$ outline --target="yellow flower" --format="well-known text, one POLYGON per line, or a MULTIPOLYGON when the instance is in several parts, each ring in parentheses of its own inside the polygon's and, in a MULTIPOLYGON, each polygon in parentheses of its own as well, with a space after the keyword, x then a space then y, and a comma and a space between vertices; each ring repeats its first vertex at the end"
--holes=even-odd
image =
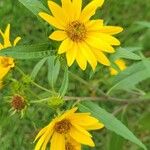
POLYGON ((120 45, 120 43, 113 35, 118 33, 124 30, 120 27, 110 26, 105 26, 103 22, 104 21, 100 19, 94 20, 95 19, 89 20, 95 13, 97 9, 97 8, 101 7, 104 1, 105 0, 92 0, 82 11, 82 0, 61 0, 62 4, 62 7, 50 0, 48 3, 49 8, 52 14, 53 15, 50 15, 44 12, 40 12, 39 15, 42 18, 50 24, 58 29, 58 30, 54 31, 49 37, 50 39, 58 41, 62 41, 58 50, 58 54, 66 53, 67 62, 68 66, 70 66, 74 63, 75 59, 76 61, 82 70, 85 70, 87 66, 87 62, 90 64, 93 70, 96 68, 98 62, 104 65, 109 66, 110 66, 110 62, 106 56, 105 53, 114 53, 115 51, 113 47, 111 46, 115 46, 120 45))
POLYGON ((81 150, 81 144, 77 142, 72 138, 71 137, 67 137, 65 144, 65 150, 81 150))
MULTIPOLYGON (((10 57, 8 57, 0 56, 0 82, 3 82, 1 81, 8 72, 10 69, 14 67, 14 59, 10 57)), ((0 50, 2 50, 9 47, 16 46, 16 45, 20 40, 22 38, 18 37, 14 40, 13 44, 11 44, 10 39, 10 24, 8 24, 4 33, 3 33, 0 28, 0 36, 2 36, 3 41, 3 45, 1 42, 0 45, 0 50)))
MULTIPOLYGON (((124 60, 120 59, 119 59, 115 61, 115 64, 119 67, 120 71, 122 71, 126 69, 127 68, 124 60)), ((113 75, 117 75, 119 72, 115 69, 111 67, 110 70, 110 74, 113 75)))
POLYGON ((50 150, 70 150, 66 148, 73 145, 74 149, 76 146, 76 149, 74 150, 80 150, 80 144, 83 144, 91 146, 95 146, 94 143, 91 138, 92 138, 91 134, 86 130, 93 130, 100 129, 104 127, 105 126, 101 123, 95 118, 90 116, 90 113, 75 113, 77 109, 78 108, 73 108, 73 109, 66 111, 63 115, 59 116, 52 120, 50 124, 49 124, 40 131, 36 137, 35 140, 35 141, 39 140, 38 141, 36 145, 35 150, 45 150, 48 143, 50 143, 50 150))

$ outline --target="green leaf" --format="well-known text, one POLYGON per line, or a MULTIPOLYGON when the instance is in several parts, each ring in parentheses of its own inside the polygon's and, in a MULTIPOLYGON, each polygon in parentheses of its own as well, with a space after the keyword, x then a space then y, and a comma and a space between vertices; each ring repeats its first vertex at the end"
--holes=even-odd
POLYGON ((149 69, 150 64, 150 60, 146 59, 144 59, 144 60, 135 64, 134 64, 126 69, 127 70, 123 71, 119 74, 111 79, 112 81, 112 85, 113 85, 109 91, 109 93, 113 90, 119 89, 123 89, 127 90, 134 89, 137 84, 146 79, 150 78, 150 67, 149 69))
POLYGON ((52 56, 48 58, 48 81, 52 88, 54 88, 54 86, 57 80, 59 74, 60 68, 60 63, 58 59, 57 60, 55 56, 52 56))
POLYGON ((62 97, 66 94, 68 87, 69 81, 68 72, 68 68, 66 67, 64 75, 64 78, 60 89, 59 90, 60 96, 62 96, 62 97))
POLYGON ((111 114, 109 113, 105 110, 100 107, 92 102, 84 102, 81 104, 79 104, 79 107, 80 111, 85 112, 91 112, 91 114, 95 117, 101 122, 105 125, 106 128, 112 131, 126 139, 136 144, 141 147, 145 150, 147 150, 147 149, 143 143, 128 129, 125 125, 111 114))
POLYGON ((36 45, 29 45, 17 46, 4 49, 0 51, 0 56, 5 56, 12 57, 18 59, 28 59, 43 58, 51 55, 55 53, 55 50, 49 50, 49 45, 47 44, 38 44, 36 45))
POLYGON ((122 58, 134 60, 141 60, 142 58, 138 55, 134 53, 133 52, 128 50, 129 49, 122 48, 118 48, 116 52, 116 53, 111 56, 111 60, 115 61, 116 60, 122 58))
POLYGON ((48 12, 47 8, 44 6, 40 0, 19 0, 20 4, 21 3, 34 14, 37 16, 38 16, 38 13, 42 11, 47 11, 48 12))
MULTIPOLYGON (((109 138, 108 142, 107 146, 108 144, 108 148, 106 149, 111 150, 123 150, 123 147, 125 139, 118 135, 114 132, 110 132, 112 133, 108 134, 109 138)), ((127 118, 125 110, 122 111, 124 112, 121 112, 118 116, 118 117, 122 123, 125 123, 123 124, 127 125, 127 118)))
POLYGON ((150 28, 150 22, 146 21, 139 21, 135 23, 143 27, 150 28))
POLYGON ((35 66, 33 70, 34 71, 32 71, 30 76, 32 77, 30 78, 34 80, 39 72, 42 66, 43 66, 47 59, 47 57, 46 57, 42 59, 35 65, 35 66))

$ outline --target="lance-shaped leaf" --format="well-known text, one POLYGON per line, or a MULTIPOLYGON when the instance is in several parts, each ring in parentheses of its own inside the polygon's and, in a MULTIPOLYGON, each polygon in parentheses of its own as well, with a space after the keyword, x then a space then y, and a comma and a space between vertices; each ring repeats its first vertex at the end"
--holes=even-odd
POLYGON ((80 104, 79 103, 79 107, 80 111, 85 112, 92 112, 90 113, 98 119, 98 120, 104 124, 106 128, 112 131, 126 139, 136 144, 145 150, 147 150, 147 149, 143 143, 128 129, 125 125, 111 114, 109 113, 105 110, 92 102, 84 102, 80 104))

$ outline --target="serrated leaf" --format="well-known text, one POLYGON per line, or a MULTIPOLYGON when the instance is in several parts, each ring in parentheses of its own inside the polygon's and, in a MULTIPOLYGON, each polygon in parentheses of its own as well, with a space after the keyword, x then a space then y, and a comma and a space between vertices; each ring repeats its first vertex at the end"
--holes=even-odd
POLYGON ((34 80, 39 72, 42 66, 43 66, 47 59, 47 57, 42 59, 35 65, 36 66, 32 69, 34 70, 32 71, 30 76, 32 77, 30 78, 34 80))
POLYGON ((38 13, 42 11, 48 11, 46 7, 43 5, 41 1, 37 0, 19 0, 20 4, 21 3, 34 14, 37 16, 38 16, 38 13))
POLYGON ((143 143, 128 129, 125 125, 111 114, 109 113, 105 110, 92 102, 84 102, 80 104, 79 103, 79 107, 80 111, 85 112, 91 112, 92 116, 96 117, 98 120, 104 124, 106 128, 112 131, 126 139, 136 144, 145 150, 147 150, 147 149, 143 143))
POLYGON ((134 53, 133 52, 128 50, 129 49, 122 48, 118 48, 116 52, 116 53, 111 56, 111 60, 115 61, 116 60, 120 59, 121 58, 135 60, 141 60, 142 58, 138 55, 134 53))
POLYGON ((38 44, 36 45, 29 45, 17 46, 4 49, 0 51, 0 56, 5 56, 12 57, 18 59, 28 59, 43 58, 51 55, 55 53, 55 50, 49 50, 49 45, 47 44, 38 44))
POLYGON ((64 74, 64 76, 62 84, 60 89, 59 90, 60 96, 62 97, 66 94, 68 87, 69 81, 68 72, 68 68, 66 67, 64 74))

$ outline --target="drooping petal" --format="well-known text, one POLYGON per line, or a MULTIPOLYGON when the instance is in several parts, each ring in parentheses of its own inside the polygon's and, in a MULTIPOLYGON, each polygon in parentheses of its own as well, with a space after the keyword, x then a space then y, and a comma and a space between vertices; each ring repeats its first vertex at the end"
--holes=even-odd
POLYGON ((103 33, 106 33, 112 35, 117 34, 123 31, 123 28, 122 27, 112 26, 104 26, 100 28, 102 29, 98 30, 103 33))
POLYGON ((60 133, 55 132, 52 137, 51 142, 50 150, 65 150, 65 138, 63 134, 58 134, 60 133))
POLYGON ((58 50, 58 54, 60 54, 64 53, 72 48, 73 44, 73 42, 68 38, 64 40, 61 44, 58 50))
POLYGON ((65 13, 61 7, 57 4, 54 2, 50 0, 49 2, 48 0, 48 4, 49 8, 51 11, 53 15, 56 19, 56 20, 60 21, 59 22, 62 26, 66 26, 68 23, 67 17, 65 13))
POLYGON ((97 58, 98 62, 106 66, 110 66, 111 64, 109 60, 105 55, 104 53, 99 50, 93 50, 94 53, 96 58, 97 58))
POLYGON ((45 142, 46 140, 47 142, 51 140, 50 139, 54 131, 53 130, 54 122, 51 123, 47 126, 41 130, 35 139, 35 142, 40 136, 40 138, 37 143, 35 147, 35 150, 40 150, 41 146, 42 148, 43 142, 44 144, 44 148, 45 146, 45 144, 48 144, 46 143, 45 142))
POLYGON ((80 18, 81 21, 85 22, 89 20, 95 13, 98 7, 101 7, 104 1, 105 0, 92 0, 92 2, 91 2, 85 7, 81 13, 80 18))
POLYGON ((66 52, 67 63, 69 67, 72 65, 75 60, 77 53, 78 49, 76 48, 78 48, 76 43, 74 43, 71 49, 66 52))
POLYGON ((92 135, 87 131, 85 131, 87 130, 82 127, 76 124, 72 123, 72 125, 75 129, 76 127, 76 130, 80 131, 81 133, 87 136, 92 137, 92 135))
POLYGON ((97 65, 97 61, 94 54, 93 53, 90 48, 86 43, 83 42, 79 44, 79 48, 84 56, 85 56, 86 60, 88 61, 91 66, 94 71, 97 65))
POLYGON ((110 53, 114 53, 115 51, 113 47, 109 44, 103 40, 99 38, 97 38, 93 36, 88 36, 86 40, 85 40, 87 43, 88 44, 92 47, 97 48, 95 49, 99 49, 106 52, 110 53))
POLYGON ((64 40, 68 37, 67 36, 65 31, 56 30, 58 31, 55 31, 48 37, 53 40, 60 41, 64 40))
POLYGON ((75 129, 77 128, 72 127, 70 131, 70 136, 76 141, 82 144, 88 145, 92 147, 96 146, 95 145, 91 138, 91 137, 88 136, 77 130, 75 129))
POLYGON ((14 41, 13 46, 17 46, 16 45, 21 39, 21 37, 17 36, 19 37, 16 37, 14 41))
POLYGON ((82 0, 74 0, 72 1, 73 9, 73 18, 74 20, 78 20, 80 16, 82 7, 82 0))
POLYGON ((78 64, 82 70, 85 70, 87 66, 87 61, 85 57, 82 52, 82 51, 79 50, 81 49, 78 49, 76 57, 76 60, 78 64))
POLYGON ((64 26, 59 23, 59 21, 55 20, 57 19, 52 16, 46 13, 42 12, 41 13, 40 11, 39 16, 51 25, 59 29, 65 30, 64 29, 66 28, 64 26))

